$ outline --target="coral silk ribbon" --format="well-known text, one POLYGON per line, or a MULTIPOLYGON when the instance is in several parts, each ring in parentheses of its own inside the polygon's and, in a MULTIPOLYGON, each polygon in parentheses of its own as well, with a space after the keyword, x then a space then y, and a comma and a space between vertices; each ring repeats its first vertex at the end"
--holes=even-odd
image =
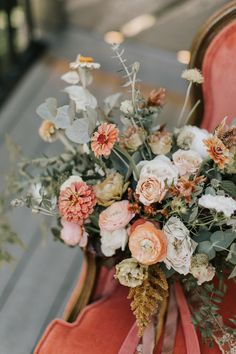
POLYGON ((184 334, 187 353, 188 354, 201 354, 198 338, 194 326, 191 321, 191 317, 187 302, 182 288, 180 284, 176 282, 174 285, 176 298, 179 310, 181 320, 184 334))

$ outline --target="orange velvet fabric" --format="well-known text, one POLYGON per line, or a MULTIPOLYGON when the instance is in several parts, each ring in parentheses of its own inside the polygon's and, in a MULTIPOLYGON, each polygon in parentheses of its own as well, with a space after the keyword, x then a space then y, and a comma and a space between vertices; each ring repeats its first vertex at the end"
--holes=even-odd
POLYGON ((205 80, 203 85, 204 107, 204 115, 202 125, 202 127, 210 131, 211 132, 222 119, 227 115, 229 123, 236 115, 236 106, 235 102, 236 98, 236 62, 235 58, 236 52, 236 20, 234 20, 216 35, 209 46, 205 54, 202 67, 202 72, 205 80))

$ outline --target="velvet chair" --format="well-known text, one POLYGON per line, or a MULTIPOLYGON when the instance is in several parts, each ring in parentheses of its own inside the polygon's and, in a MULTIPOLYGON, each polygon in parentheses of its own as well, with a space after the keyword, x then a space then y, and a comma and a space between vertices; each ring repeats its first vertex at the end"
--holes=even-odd
MULTIPOLYGON (((63 319, 56 319, 48 327, 33 353, 38 354, 135 354, 134 343, 137 339, 134 317, 131 312, 127 298, 127 289, 116 282, 113 277, 113 270, 109 271, 100 265, 100 261, 93 256, 86 253, 82 270, 76 287, 67 305, 63 319), (130 347, 127 341, 127 334, 131 340, 130 347)), ((236 2, 232 1, 213 16, 205 25, 197 36, 193 46, 190 67, 196 67, 202 70, 205 80, 203 87, 199 86, 193 91, 193 101, 200 99, 202 103, 199 107, 195 118, 197 123, 208 130, 213 130, 223 117, 228 116, 229 120, 236 117, 236 62, 235 58, 236 52, 236 2)), ((228 292, 221 310, 222 317, 232 316, 232 311, 236 312, 234 297, 236 292, 236 284, 230 283, 228 292)), ((179 320, 176 333, 174 354, 190 354, 186 348, 186 344, 183 326, 179 320)), ((210 349, 200 341, 200 352, 205 354, 219 354, 220 350, 216 346, 210 349)), ((162 354, 162 335, 154 351, 155 354, 162 354)), ((192 349, 192 354, 200 353, 192 349)))

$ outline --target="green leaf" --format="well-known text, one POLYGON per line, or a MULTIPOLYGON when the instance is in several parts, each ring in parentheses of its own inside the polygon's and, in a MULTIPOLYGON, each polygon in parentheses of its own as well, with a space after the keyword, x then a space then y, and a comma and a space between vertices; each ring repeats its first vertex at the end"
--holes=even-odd
POLYGON ((226 259, 226 261, 227 261, 235 265, 236 265, 236 243, 232 243, 230 247, 230 251, 226 259))
POLYGON ((53 121, 54 120, 57 113, 57 100, 54 98, 48 98, 45 100, 46 101, 37 107, 36 112, 42 119, 53 121))
POLYGON ((210 240, 211 232, 210 232, 207 230, 200 230, 196 236, 195 235, 192 237, 194 240, 195 241, 199 243, 199 242, 208 241, 210 240))
POLYGON ((202 241, 204 242, 200 242, 198 246, 198 253, 203 253, 208 255, 209 260, 213 259, 215 257, 216 253, 214 248, 213 247, 213 246, 210 241, 202 241))
POLYGON ((193 208, 189 218, 189 222, 191 223, 197 218, 198 212, 198 207, 197 206, 193 208))
POLYGON ((229 279, 236 277, 236 266, 234 266, 234 267, 230 275, 229 274, 229 279))
POLYGON ((232 181, 228 180, 223 180, 221 183, 222 188, 232 197, 236 197, 236 186, 232 181))
POLYGON ((213 246, 216 251, 221 251, 228 248, 232 242, 236 239, 236 233, 234 232, 228 231, 222 232, 224 231, 217 231, 211 235, 210 240, 213 246))
POLYGON ((103 108, 105 115, 109 115, 113 108, 114 108, 119 105, 119 101, 122 95, 121 93, 116 93, 111 95, 106 98, 105 98, 104 102, 104 106, 103 108))
POLYGON ((87 118, 81 118, 74 121, 71 126, 68 127, 65 131, 66 136, 73 142, 75 143, 82 144, 87 143, 90 141, 89 130, 89 122, 87 118))

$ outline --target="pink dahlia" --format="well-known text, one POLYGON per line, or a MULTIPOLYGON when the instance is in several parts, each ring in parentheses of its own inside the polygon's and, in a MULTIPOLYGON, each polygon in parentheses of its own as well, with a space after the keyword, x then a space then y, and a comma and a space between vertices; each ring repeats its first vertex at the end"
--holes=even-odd
POLYGON ((85 182, 81 181, 79 182, 74 182, 68 187, 62 190, 60 193, 58 205, 61 216, 64 220, 82 225, 89 216, 93 211, 93 208, 96 203, 96 196, 93 190, 93 187, 88 185, 85 182))
POLYGON ((99 126, 97 132, 94 133, 92 139, 91 148, 94 153, 96 157, 103 156, 107 157, 109 156, 114 145, 118 139, 119 131, 115 124, 110 124, 106 122, 99 126))

